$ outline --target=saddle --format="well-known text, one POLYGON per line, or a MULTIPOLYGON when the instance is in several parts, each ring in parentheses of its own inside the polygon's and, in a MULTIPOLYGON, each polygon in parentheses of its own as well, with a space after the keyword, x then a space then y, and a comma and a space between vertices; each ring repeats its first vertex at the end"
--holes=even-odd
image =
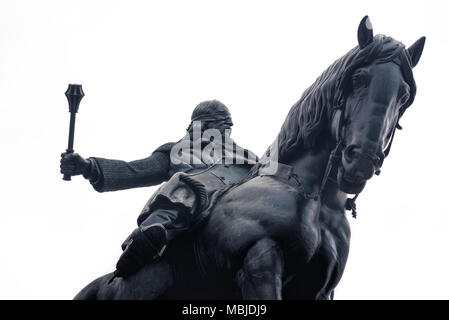
POLYGON ((297 175, 294 171, 293 167, 288 165, 277 162, 270 161, 269 164, 262 164, 258 169, 257 175, 262 177, 265 176, 271 176, 281 180, 287 184, 297 188, 302 187, 302 186, 297 175), (276 170, 271 169, 272 166, 277 166, 276 170))

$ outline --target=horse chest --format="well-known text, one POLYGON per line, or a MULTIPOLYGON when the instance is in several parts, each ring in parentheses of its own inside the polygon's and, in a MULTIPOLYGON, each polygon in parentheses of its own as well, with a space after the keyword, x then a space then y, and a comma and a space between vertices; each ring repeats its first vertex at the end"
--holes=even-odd
POLYGON ((319 246, 308 262, 302 265, 296 270, 297 278, 297 282, 300 288, 301 294, 304 298, 314 298, 312 299, 328 298, 331 291, 335 288, 342 276, 348 255, 349 247, 349 228, 344 224, 336 228, 334 224, 324 223, 321 222, 319 227, 320 233, 319 246))
POLYGON ((323 247, 323 243, 332 243, 335 235, 331 232, 323 232, 323 230, 328 230, 327 226, 320 221, 321 203, 318 201, 301 199, 303 200, 297 202, 295 210, 296 214, 292 217, 292 221, 287 225, 288 231, 283 234, 293 235, 292 243, 290 243, 295 252, 295 255, 302 258, 300 263, 308 263, 319 251, 323 247))

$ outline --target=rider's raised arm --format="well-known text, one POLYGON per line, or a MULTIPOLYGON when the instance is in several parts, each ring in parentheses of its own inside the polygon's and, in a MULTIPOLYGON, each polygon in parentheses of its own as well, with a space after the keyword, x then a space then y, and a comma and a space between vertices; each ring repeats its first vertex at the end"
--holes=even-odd
POLYGON ((88 159, 91 163, 91 167, 83 176, 88 179, 96 191, 101 192, 114 191, 140 187, 151 186, 157 185, 169 179, 170 157, 170 150, 173 143, 168 143, 155 150, 149 157, 139 160, 128 162, 120 160, 115 160, 93 157, 88 159))

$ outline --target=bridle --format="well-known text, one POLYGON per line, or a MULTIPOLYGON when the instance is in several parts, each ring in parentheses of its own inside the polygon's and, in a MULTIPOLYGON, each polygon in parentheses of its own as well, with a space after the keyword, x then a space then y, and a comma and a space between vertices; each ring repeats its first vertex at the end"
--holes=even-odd
MULTIPOLYGON (((313 194, 306 193, 303 189, 303 194, 305 198, 317 201, 322 194, 328 180, 338 183, 330 177, 333 168, 341 162, 342 156, 342 151, 344 144, 343 140, 345 129, 345 119, 343 119, 346 103, 344 90, 339 89, 340 93, 335 102, 330 119, 330 132, 334 143, 334 147, 330 153, 324 174, 322 178, 319 191, 313 194)), ((416 86, 413 77, 410 57, 406 51, 401 48, 401 52, 392 59, 388 61, 384 60, 380 63, 395 62, 400 68, 404 79, 410 87, 410 95, 406 103, 401 106, 398 117, 390 135, 389 141, 381 159, 381 163, 389 155, 395 134, 396 129, 403 130, 399 124, 399 120, 404 112, 413 102, 416 91, 416 86)), ((356 202, 359 193, 352 198, 347 198, 345 204, 345 209, 352 212, 353 219, 357 217, 356 202)), ((293 172, 293 175, 299 184, 302 185, 297 174, 293 172)), ((372 155, 363 155, 372 159, 379 157, 372 155)), ((374 172, 377 175, 381 174, 379 169, 374 172)))
MULTIPOLYGON (((319 193, 321 195, 325 187, 333 168, 341 162, 342 156, 342 150, 344 145, 343 141, 345 129, 345 122, 343 118, 346 103, 345 99, 341 99, 337 107, 334 107, 332 116, 330 121, 331 125, 330 129, 332 138, 335 142, 335 148, 331 151, 321 183, 319 193)), ((384 151, 384 156, 382 161, 389 155, 395 134, 396 129, 403 130, 399 123, 399 120, 403 112, 402 110, 399 115, 395 125, 391 132, 388 144, 384 151)), ((347 198, 345 205, 345 209, 352 212, 353 219, 357 217, 356 203, 355 202, 359 194, 358 192, 353 198, 347 198)), ((408 103, 403 106, 404 110, 410 105, 413 99, 409 99, 408 103)), ((395 59, 393 61, 401 67, 401 60, 395 59)), ((376 176, 380 174, 380 169, 375 171, 376 176)))

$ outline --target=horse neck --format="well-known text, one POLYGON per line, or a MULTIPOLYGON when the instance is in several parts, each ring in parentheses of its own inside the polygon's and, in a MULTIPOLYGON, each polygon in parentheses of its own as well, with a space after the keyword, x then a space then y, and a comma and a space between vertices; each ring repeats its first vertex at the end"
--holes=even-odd
POLYGON ((295 172, 299 177, 302 183, 307 189, 307 193, 315 193, 319 192, 320 186, 330 154, 331 150, 324 144, 317 143, 313 148, 299 150, 296 152, 292 152, 293 155, 287 160, 282 162, 293 167, 295 172))
POLYGON ((335 209, 343 209, 348 195, 340 190, 335 182, 336 177, 334 177, 336 171, 333 170, 326 182, 324 189, 322 191, 321 186, 332 148, 328 143, 322 142, 309 149, 299 151, 295 157, 287 161, 281 161, 284 163, 293 167, 294 171, 298 176, 305 189, 308 194, 317 194, 321 191, 322 192, 321 202, 335 209))

